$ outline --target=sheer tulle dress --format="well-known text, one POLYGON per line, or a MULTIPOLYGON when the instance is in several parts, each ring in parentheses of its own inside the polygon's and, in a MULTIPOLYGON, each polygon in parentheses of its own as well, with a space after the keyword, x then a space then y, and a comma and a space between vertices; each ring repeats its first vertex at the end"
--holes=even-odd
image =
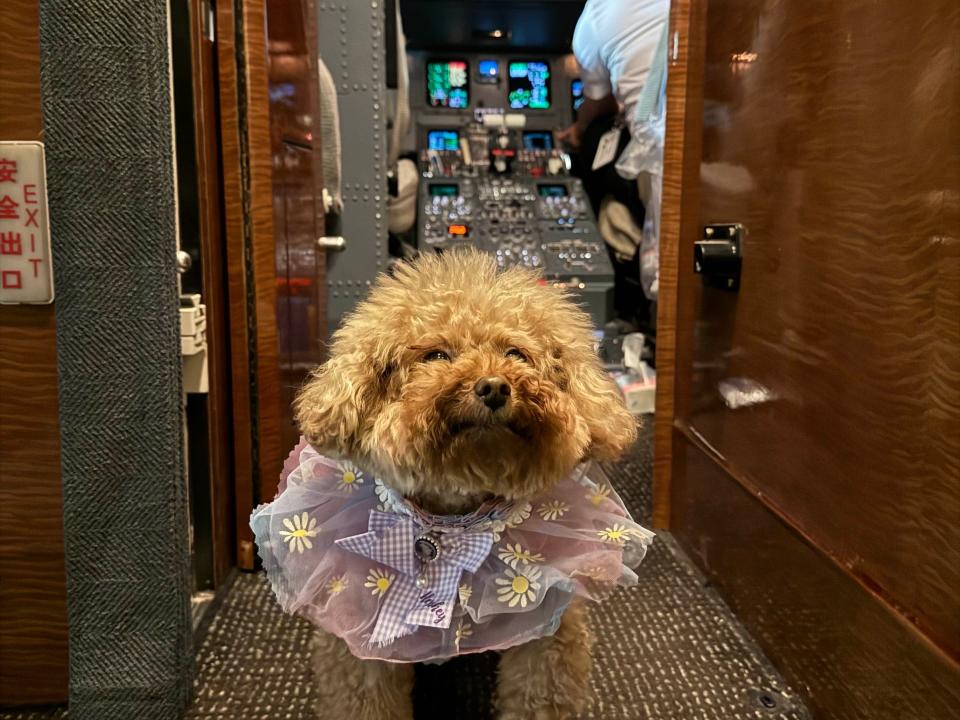
POLYGON ((635 523, 597 464, 585 463, 541 497, 521 502, 490 502, 468 516, 428 515, 392 491, 382 480, 347 460, 324 457, 302 440, 286 461, 276 499, 256 509, 250 519, 266 573, 283 610, 302 615, 325 630, 342 638, 356 656, 403 662, 437 660, 468 653, 503 649, 555 632, 565 609, 576 595, 599 602, 616 587, 636 584, 635 568, 642 559, 654 534, 635 523))

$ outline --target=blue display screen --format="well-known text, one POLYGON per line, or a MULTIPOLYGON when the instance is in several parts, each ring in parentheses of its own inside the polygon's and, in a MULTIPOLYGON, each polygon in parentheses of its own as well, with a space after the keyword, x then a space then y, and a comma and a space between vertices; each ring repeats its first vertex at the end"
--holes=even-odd
POLYGON ((571 84, 571 100, 573 113, 576 113, 584 102, 583 87, 582 79, 574 79, 571 84))
POLYGON ((550 67, 546 61, 538 60, 534 61, 509 61, 508 99, 511 109, 550 109, 550 67))
POLYGON ((549 131, 524 131, 522 136, 524 149, 529 150, 549 150, 553 149, 553 134, 549 131))
POLYGON ((498 61, 489 59, 487 60, 480 60, 478 64, 478 72, 480 76, 487 78, 496 78, 499 74, 499 66, 498 61))
POLYGON ((455 151, 459 149, 459 132, 454 130, 432 130, 428 132, 428 147, 431 150, 448 151, 455 151))

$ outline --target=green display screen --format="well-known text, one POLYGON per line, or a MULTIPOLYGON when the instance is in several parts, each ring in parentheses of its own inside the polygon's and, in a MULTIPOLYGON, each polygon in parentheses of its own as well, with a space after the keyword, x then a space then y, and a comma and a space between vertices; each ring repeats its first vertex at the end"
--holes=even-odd
POLYGON ((508 68, 508 99, 511 109, 549 109, 551 105, 550 96, 550 68, 549 63, 543 60, 533 61, 510 61, 508 68))
POLYGON ((429 187, 429 192, 430 196, 457 196, 459 193, 459 186, 456 184, 431 184, 429 187))
POLYGON ((465 60, 427 61, 426 68, 427 90, 427 100, 430 106, 457 109, 467 108, 469 104, 469 81, 468 64, 465 60))

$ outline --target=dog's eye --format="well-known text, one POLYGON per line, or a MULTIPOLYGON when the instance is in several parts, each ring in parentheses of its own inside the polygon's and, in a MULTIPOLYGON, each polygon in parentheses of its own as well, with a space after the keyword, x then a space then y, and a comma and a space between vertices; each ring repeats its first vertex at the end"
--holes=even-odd
POLYGON ((523 352, 517 348, 511 348, 505 352, 505 356, 517 359, 523 362, 527 362, 527 358, 523 352))
POLYGON ((429 352, 424 355, 423 360, 427 362, 438 361, 449 361, 450 357, 447 353, 441 350, 434 350, 429 352))

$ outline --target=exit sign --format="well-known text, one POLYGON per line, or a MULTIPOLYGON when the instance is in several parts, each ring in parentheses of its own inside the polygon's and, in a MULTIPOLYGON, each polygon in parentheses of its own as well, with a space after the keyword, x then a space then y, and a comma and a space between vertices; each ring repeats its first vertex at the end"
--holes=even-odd
POLYGON ((52 265, 46 191, 45 161, 43 144, 38 142, 0 141, 0 304, 47 304, 54 300, 52 265))

